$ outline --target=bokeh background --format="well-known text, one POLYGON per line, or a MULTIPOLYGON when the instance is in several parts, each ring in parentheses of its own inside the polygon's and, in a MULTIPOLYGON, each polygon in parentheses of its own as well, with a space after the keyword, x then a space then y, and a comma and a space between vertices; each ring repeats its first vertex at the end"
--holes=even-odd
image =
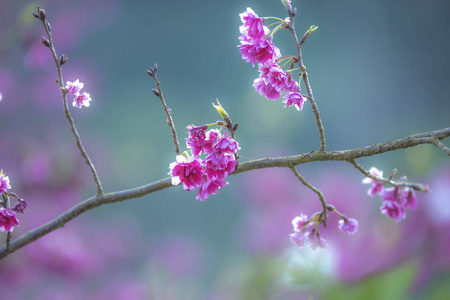
MULTIPOLYGON (((379 214, 380 199, 367 197, 361 174, 350 165, 339 162, 324 162, 298 166, 305 178, 323 191, 328 202, 360 223, 358 234, 349 237, 337 231, 337 219, 333 217, 323 235, 330 244, 326 250, 297 249, 289 241, 292 218, 301 213, 311 214, 320 209, 319 200, 286 169, 259 170, 228 177, 229 185, 203 203, 195 200, 195 194, 174 187, 139 199, 103 206, 86 213, 54 232, 0 261, 0 298, 15 299, 444 299, 450 294, 450 164, 444 153, 432 146, 425 145, 359 160, 364 167, 376 166, 387 174, 395 168, 412 181, 430 184, 432 193, 418 195, 420 207, 399 224, 379 214)), ((65 53, 70 57, 63 70, 65 80, 81 79, 93 100, 90 108, 70 109, 86 147, 108 192, 136 187, 167 177, 169 163, 175 160, 171 135, 160 102, 151 92, 155 82, 144 72, 157 61, 158 75, 182 142, 186 135, 185 125, 211 123, 219 118, 211 104, 217 97, 239 127, 237 139, 241 146, 241 160, 298 154, 319 148, 318 134, 309 102, 302 112, 283 108, 282 100, 266 101, 253 90, 252 84, 259 72, 243 61, 238 51, 239 13, 250 7, 261 16, 287 17, 280 1, 221 0, 163 1, 82 0, 78 1, 22 1, 0 0, 0 123, 0 166, 10 177, 14 192, 27 199, 30 205, 14 232, 15 237, 48 221, 96 192, 91 176, 78 152, 63 113, 52 56, 39 40, 44 33, 42 25, 30 15, 38 5, 46 9, 58 54, 65 53)), ((296 26, 300 36, 312 24, 320 26, 303 47, 304 58, 326 131, 327 147, 331 150, 350 149, 449 126, 450 96, 449 1, 292 1, 298 10, 296 26)), ((296 53, 289 33, 280 31, 274 39, 284 56, 296 53)))

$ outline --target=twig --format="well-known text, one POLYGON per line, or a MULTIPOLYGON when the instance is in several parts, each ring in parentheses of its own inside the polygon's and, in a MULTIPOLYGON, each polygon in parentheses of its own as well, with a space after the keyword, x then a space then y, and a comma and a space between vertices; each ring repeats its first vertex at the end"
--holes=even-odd
POLYGON ((10 250, 10 241, 12 236, 11 232, 7 232, 6 243, 6 252, 8 253, 10 250))
POLYGON ((167 118, 167 122, 172 131, 173 141, 175 147, 175 151, 177 155, 180 155, 180 149, 177 134, 173 120, 171 114, 171 110, 167 107, 163 94, 160 83, 158 80, 156 73, 157 69, 157 65, 155 63, 155 66, 148 71, 147 72, 155 81, 157 87, 157 91, 153 91, 155 95, 159 97, 164 108, 167 118))
MULTIPOLYGON (((302 77, 306 87, 308 95, 308 100, 309 98, 312 108, 312 110, 315 116, 315 121, 317 125, 319 133, 321 145, 318 151, 325 152, 326 150, 326 144, 324 128, 320 117, 320 113, 314 98, 312 90, 306 70, 306 68, 303 63, 302 59, 301 46, 303 45, 299 41, 296 33, 294 24, 295 16, 287 10, 290 15, 290 21, 288 27, 293 37, 297 50, 297 56, 298 54, 297 62, 303 74, 302 77)), ((308 31, 302 39, 302 43, 304 42, 309 35, 308 31)))
POLYGON ((450 155, 450 148, 447 147, 441 142, 437 139, 436 138, 432 138, 431 140, 431 144, 432 144, 437 147, 444 151, 449 157, 450 155))
MULTIPOLYGON (((54 47, 52 38, 50 24, 45 18, 45 13, 43 18, 41 19, 48 37, 48 47, 50 50, 54 59, 58 74, 58 84, 61 92, 64 109, 65 116, 69 123, 72 133, 75 138, 77 146, 80 152, 86 163, 90 169, 93 176, 94 181, 97 186, 97 195, 100 196, 103 194, 103 191, 101 183, 94 166, 89 157, 87 153, 82 145, 80 136, 77 131, 74 121, 71 115, 68 107, 67 98, 67 94, 64 88, 64 84, 61 65, 60 63, 54 47)), ((44 11, 39 8, 38 7, 38 11, 44 11)))
POLYGON ((297 170, 294 166, 290 167, 290 168, 297 178, 306 186, 316 193, 318 196, 322 205, 323 209, 321 216, 323 220, 324 227, 326 227, 327 213, 327 206, 323 193, 318 189, 313 186, 304 179, 297 170))

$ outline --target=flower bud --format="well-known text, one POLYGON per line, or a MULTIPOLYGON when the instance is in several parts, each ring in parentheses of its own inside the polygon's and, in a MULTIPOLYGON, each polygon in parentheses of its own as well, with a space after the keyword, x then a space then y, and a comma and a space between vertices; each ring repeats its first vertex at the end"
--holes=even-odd
POLYGON ((212 103, 214 107, 222 118, 223 119, 226 121, 229 120, 229 117, 227 113, 223 108, 218 100, 217 101, 217 105, 216 105, 213 103, 212 103))
POLYGON ((50 48, 50 45, 49 40, 42 36, 41 39, 42 44, 43 44, 48 47, 50 48))
POLYGON ((39 19, 39 15, 35 12, 32 13, 32 14, 34 17, 39 19))
POLYGON ((157 89, 153 88, 152 91, 158 98, 160 95, 159 91, 157 89))
POLYGON ((150 70, 146 70, 147 74, 152 77, 154 77, 154 73, 151 67, 150 70))
POLYGON ((40 19, 43 20, 46 18, 46 14, 44 9, 40 9, 38 6, 38 14, 40 19))
POLYGON ((236 122, 233 127, 233 131, 236 131, 238 127, 238 122, 236 122))
POLYGON ((157 63, 155 63, 153 68, 153 72, 156 73, 158 69, 158 67, 157 63))
POLYGON ((68 58, 66 54, 62 54, 60 57, 60 65, 62 65, 66 62, 68 58))

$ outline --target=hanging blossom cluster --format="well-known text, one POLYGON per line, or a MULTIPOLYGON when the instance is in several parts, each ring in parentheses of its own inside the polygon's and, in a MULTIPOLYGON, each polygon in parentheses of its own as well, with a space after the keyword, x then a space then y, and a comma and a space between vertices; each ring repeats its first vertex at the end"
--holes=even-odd
MULTIPOLYGON (((364 178, 362 183, 371 184, 371 186, 367 192, 369 196, 373 197, 378 194, 381 198, 382 202, 380 209, 382 214, 384 214, 398 222, 406 218, 406 208, 416 210, 418 203, 415 192, 415 189, 425 192, 429 191, 429 187, 418 184, 409 184, 406 176, 402 177, 398 183, 393 187, 385 188, 385 180, 383 178, 383 172, 374 167, 372 167, 368 172, 379 180, 375 180, 371 178, 364 178)), ((389 178, 391 180, 396 171, 394 171, 389 178)))
POLYGON ((9 177, 4 174, 2 169, 0 172, 0 194, 2 199, 1 202, 2 207, 0 207, 0 231, 9 233, 13 231, 15 226, 19 226, 20 225, 19 221, 16 216, 16 213, 23 213, 28 204, 26 200, 18 198, 14 193, 10 193, 8 192, 11 188, 9 177), (12 209, 8 207, 10 195, 16 198, 17 202, 12 209))
MULTIPOLYGON (((237 164, 236 153, 240 148, 238 142, 231 138, 226 131, 221 134, 221 130, 213 129, 206 131, 210 126, 219 124, 225 126, 222 121, 213 124, 198 126, 191 125, 187 126, 189 136, 186 140, 187 147, 190 151, 190 155, 186 152, 176 157, 176 161, 170 164, 170 172, 168 173, 171 177, 172 183, 174 185, 182 184, 184 190, 188 191, 199 190, 196 199, 203 201, 212 194, 216 194, 218 190, 228 184, 224 179, 233 172, 237 164), (207 156, 203 160, 198 156, 203 154, 207 156)), ((225 112, 225 119, 230 119, 219 103, 220 108, 225 112)))
POLYGON ((77 80, 73 82, 67 81, 66 84, 65 88, 67 92, 67 93, 72 94, 76 96, 73 100, 72 105, 75 107, 81 108, 83 106, 89 107, 90 105, 90 101, 92 100, 89 93, 83 92, 81 95, 80 90, 84 87, 84 83, 80 82, 77 78, 77 80))
MULTIPOLYGON (((241 35, 239 38, 241 44, 238 46, 243 59, 247 62, 251 62, 254 66, 258 62, 260 76, 254 82, 253 86, 257 92, 268 99, 273 100, 279 99, 284 92, 283 102, 286 107, 294 106, 299 111, 303 109, 305 99, 301 94, 299 83, 292 78, 292 70, 293 64, 291 64, 291 69, 288 73, 281 68, 278 62, 282 61, 280 50, 272 42, 273 36, 280 28, 285 27, 289 24, 290 20, 287 18, 276 23, 279 24, 274 30, 270 31, 268 27, 262 24, 267 18, 260 18, 251 8, 247 8, 246 12, 239 14, 240 18, 243 23, 239 28, 241 35)), ((290 57, 286 59, 294 59, 290 57)))
MULTIPOLYGON (((290 234, 290 239, 293 244, 300 248, 304 247, 306 243, 310 246, 312 250, 316 250, 319 247, 324 249, 327 245, 327 241, 320 236, 320 225, 324 223, 323 213, 318 212, 308 219, 307 215, 301 214, 293 219, 292 222, 294 233, 290 234)), ((358 221, 347 217, 338 211, 333 206, 329 205, 327 207, 327 211, 337 213, 341 218, 338 227, 341 231, 352 235, 356 233, 358 229, 358 221)))

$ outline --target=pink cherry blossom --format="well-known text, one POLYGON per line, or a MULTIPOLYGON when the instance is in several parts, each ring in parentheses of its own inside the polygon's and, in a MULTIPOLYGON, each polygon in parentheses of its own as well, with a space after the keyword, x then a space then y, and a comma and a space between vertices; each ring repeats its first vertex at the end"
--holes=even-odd
POLYGON ((398 222, 399 222, 406 217, 406 213, 404 207, 400 204, 394 201, 383 201, 381 208, 380 206, 381 213, 386 215, 392 218, 398 222))
POLYGON ((206 159, 202 162, 205 166, 205 172, 209 179, 216 178, 223 179, 233 172, 237 164, 234 155, 228 154, 219 154, 221 159, 217 164, 214 160, 208 159, 210 160, 206 159))
POLYGON ((414 189, 407 187, 406 187, 404 191, 403 198, 403 205, 405 208, 409 208, 414 210, 417 208, 418 202, 415 193, 414 189))
POLYGON ((6 190, 11 189, 10 181, 8 176, 3 175, 5 174, 0 173, 0 194, 3 194, 6 190))
POLYGON ((214 145, 213 144, 212 150, 217 153, 217 152, 227 154, 235 153, 240 149, 239 145, 235 140, 228 136, 227 132, 224 132, 224 133, 214 145))
POLYGON ((294 231, 298 232, 299 231, 306 225, 308 220, 307 215, 301 214, 299 214, 301 215, 296 217, 292 220, 292 224, 294 228, 294 231))
POLYGON ((288 82, 288 78, 285 72, 280 68, 278 64, 272 64, 267 68, 268 67, 263 67, 263 72, 261 73, 261 77, 265 82, 269 84, 273 87, 278 90, 283 90, 288 82))
POLYGON ((327 244, 326 240, 320 237, 317 233, 313 232, 310 232, 306 234, 306 237, 311 244, 311 246, 310 244, 312 250, 316 250, 318 246, 319 247, 323 249, 326 248, 327 244))
POLYGON ((12 211, 16 212, 17 213, 24 213, 24 211, 28 205, 28 202, 26 200, 22 199, 18 199, 18 202, 13 206, 12 211))
MULTIPOLYGON (((373 197, 374 195, 379 194, 383 192, 384 184, 383 182, 374 180, 370 178, 366 177, 368 178, 364 178, 362 182, 366 184, 367 183, 373 184, 372 185, 372 187, 367 191, 368 195, 373 197)), ((383 177, 383 171, 381 171, 374 167, 372 167, 369 171, 370 174, 378 178, 382 179, 383 177)))
POLYGON ((253 66, 257 63, 266 64, 270 63, 274 63, 281 55, 280 51, 271 41, 270 37, 264 40, 252 41, 241 41, 241 45, 238 46, 242 55, 242 59, 246 60, 246 62, 252 62, 253 66))
POLYGON ((358 221, 354 219, 350 219, 344 218, 339 221, 339 229, 343 232, 345 232, 351 235, 353 235, 357 232, 358 228, 358 221))
POLYGON ((193 155, 199 155, 202 150, 205 138, 206 138, 205 131, 207 129, 207 125, 199 126, 190 125, 186 127, 189 129, 189 138, 186 139, 186 143, 188 148, 191 149, 193 155))
POLYGON ((256 91, 261 95, 265 97, 270 100, 274 100, 279 99, 281 95, 281 91, 278 90, 274 88, 271 84, 267 83, 265 83, 263 79, 259 78, 258 78, 254 80, 254 84, 253 85, 256 91))
POLYGON ((89 93, 84 92, 83 94, 80 94, 75 97, 72 104, 75 107, 81 108, 83 105, 87 107, 91 106, 89 102, 92 100, 89 93))
POLYGON ((229 183, 223 180, 224 179, 215 178, 213 179, 205 179, 201 187, 200 188, 196 198, 197 199, 201 201, 205 201, 211 194, 215 194, 218 192, 219 188, 221 188, 228 184, 229 183))
POLYGON ((299 92, 291 92, 287 94, 286 94, 283 99, 283 103, 285 103, 285 108, 292 106, 296 106, 294 107, 299 111, 301 111, 303 108, 304 103, 305 99, 299 92))
POLYGON ((303 248, 305 243, 305 234, 300 232, 295 232, 291 234, 290 235, 290 241, 295 245, 300 248, 303 248))
POLYGON ((269 33, 269 29, 263 25, 264 19, 260 18, 252 9, 248 7, 246 12, 239 14, 241 20, 243 24, 240 28, 240 32, 243 36, 242 39, 249 40, 261 40, 269 33))
POLYGON ((13 231, 15 226, 19 226, 20 224, 16 216, 15 212, 12 211, 8 209, 6 209, 2 207, 1 209, 0 207, 0 231, 3 232, 11 232, 13 231))
POLYGON ((300 94, 300 89, 297 81, 296 81, 291 78, 289 78, 287 83, 284 88, 286 93, 293 92, 299 92, 300 94))
POLYGON ((189 158, 187 158, 179 154, 176 158, 176 162, 171 163, 169 167, 171 170, 168 174, 172 176, 171 180, 173 185, 179 185, 181 182, 185 191, 197 189, 201 185, 203 181, 203 177, 204 173, 202 165, 198 158, 194 156, 189 158))
POLYGON ((67 81, 66 84, 65 89, 71 94, 77 95, 78 96, 80 92, 80 90, 84 87, 84 83, 79 82, 78 78, 77 80, 73 82, 67 81))
POLYGON ((210 154, 213 150, 213 145, 217 142, 221 135, 218 129, 212 129, 206 132, 206 137, 203 142, 202 149, 203 153, 208 154, 210 154))

